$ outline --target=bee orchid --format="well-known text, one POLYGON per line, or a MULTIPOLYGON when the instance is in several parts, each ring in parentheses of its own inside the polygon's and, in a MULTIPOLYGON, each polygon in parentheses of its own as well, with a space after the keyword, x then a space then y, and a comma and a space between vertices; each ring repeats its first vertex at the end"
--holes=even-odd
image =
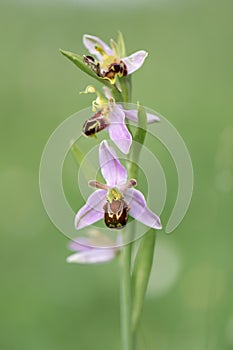
MULTIPOLYGON (((83 134, 88 137, 94 135, 104 129, 109 132, 109 135, 111 139, 123 153, 128 154, 132 143, 132 137, 127 127, 125 120, 126 119, 136 122, 138 121, 138 110, 128 110, 124 108, 121 104, 115 102, 110 92, 107 88, 103 88, 104 94, 106 96, 102 96, 94 87, 90 85, 86 89, 83 93, 96 93, 97 97, 92 104, 95 114, 84 123, 83 128, 83 134)), ((150 124, 156 122, 160 120, 158 116, 148 113, 147 114, 147 123, 150 124)))
POLYGON ((85 205, 77 212, 75 219, 75 226, 78 230, 103 219, 107 227, 111 229, 120 229, 127 225, 128 215, 150 227, 157 229, 161 229, 162 227, 159 217, 148 208, 144 196, 140 191, 133 188, 137 183, 135 179, 127 180, 127 172, 123 165, 120 163, 114 150, 110 148, 106 140, 101 142, 99 149, 99 159, 101 171, 106 183, 103 184, 94 180, 89 181, 89 186, 97 188, 97 190, 89 196, 85 205))
POLYGON ((131 55, 126 57, 122 57, 117 44, 111 39, 110 44, 111 48, 103 41, 99 38, 95 36, 87 35, 87 34, 83 36, 83 44, 88 50, 91 55, 95 55, 96 59, 92 56, 84 56, 84 61, 98 76, 102 78, 107 79, 114 85, 117 76, 122 77, 131 74, 137 70, 143 65, 144 61, 148 54, 146 51, 142 50, 136 52, 131 55))

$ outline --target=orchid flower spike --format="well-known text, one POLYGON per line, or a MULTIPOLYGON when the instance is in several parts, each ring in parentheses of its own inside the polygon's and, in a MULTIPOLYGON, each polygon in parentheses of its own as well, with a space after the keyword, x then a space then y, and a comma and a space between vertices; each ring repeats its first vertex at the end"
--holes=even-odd
POLYGON ((80 237, 77 239, 70 242, 68 246, 69 250, 75 252, 69 256, 66 260, 68 263, 89 264, 95 264, 104 263, 112 260, 118 255, 120 248, 118 247, 113 247, 114 243, 110 238, 106 236, 98 230, 94 229, 88 231, 88 237, 80 237), (100 247, 101 243, 104 247, 100 247))
MULTIPOLYGON (((105 97, 100 93, 92 86, 88 86, 83 93, 96 93, 97 97, 95 101, 92 102, 93 110, 96 113, 84 123, 83 128, 83 133, 86 137, 93 136, 101 130, 106 129, 109 133, 110 138, 123 153, 128 154, 132 143, 132 137, 125 123, 125 118, 126 118, 134 122, 138 121, 138 110, 130 110, 124 109, 122 105, 115 102, 109 90, 105 86, 103 89, 105 97)), ((147 113, 147 120, 148 124, 157 122, 161 119, 157 116, 147 113)))
POLYGON ((109 80, 114 85, 117 76, 122 77, 131 74, 137 70, 143 65, 144 61, 148 54, 146 51, 142 50, 136 52, 129 56, 125 57, 121 57, 123 53, 118 44, 111 39, 110 42, 110 47, 103 41, 98 37, 87 34, 83 36, 83 44, 88 50, 91 55, 95 55, 96 59, 92 56, 84 56, 84 61, 98 76, 109 80))
POLYGON ((77 212, 75 219, 75 226, 78 230, 103 219, 107 227, 111 229, 122 229, 127 223, 128 215, 150 227, 157 229, 161 229, 162 227, 159 217, 148 208, 144 196, 140 191, 133 188, 137 183, 135 179, 131 179, 127 181, 127 172, 118 159, 115 152, 108 144, 106 140, 101 142, 99 149, 99 160, 102 174, 107 184, 103 184, 94 180, 89 181, 89 186, 97 188, 95 192, 89 196, 85 205, 77 212))

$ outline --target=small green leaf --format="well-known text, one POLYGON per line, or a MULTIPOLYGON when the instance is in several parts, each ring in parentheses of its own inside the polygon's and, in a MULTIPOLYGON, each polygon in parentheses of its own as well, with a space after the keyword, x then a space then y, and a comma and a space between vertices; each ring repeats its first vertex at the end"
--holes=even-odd
POLYGON ((76 145, 75 143, 72 143, 71 147, 71 151, 74 157, 74 158, 79 166, 81 165, 79 164, 81 164, 84 157, 84 155, 81 151, 76 145))
POLYGON ((70 60, 80 69, 87 74, 94 78, 100 82, 104 84, 111 89, 112 89, 112 86, 110 82, 106 79, 104 79, 95 74, 83 61, 83 57, 77 54, 60 49, 60 52, 66 57, 70 60))
POLYGON ((135 141, 132 146, 132 152, 131 159, 132 163, 131 168, 131 177, 136 178, 138 166, 137 166, 139 159, 140 153, 146 136, 147 124, 147 117, 146 112, 144 107, 139 104, 138 105, 138 123, 136 131, 133 140, 135 141))
POLYGON ((83 60, 82 56, 79 55, 71 52, 60 49, 60 52, 72 62, 81 70, 90 76, 106 86, 110 89, 112 93, 114 98, 115 98, 116 102, 121 102, 122 100, 122 96, 118 89, 117 89, 115 85, 113 85, 106 79, 104 79, 95 74, 83 61, 83 60))
POLYGON ((123 98, 123 102, 129 102, 131 99, 131 76, 122 76, 124 77, 120 77, 118 81, 119 81, 122 93, 121 91, 121 93, 123 98))
POLYGON ((147 127, 147 117, 145 109, 142 105, 138 104, 138 125, 137 130, 134 137, 134 141, 135 141, 143 145, 145 139, 147 127))
POLYGON ((110 41, 110 43, 115 55, 118 55, 119 54, 118 45, 112 38, 110 41))
POLYGON ((126 51, 125 44, 123 36, 123 35, 119 30, 118 35, 118 51, 120 58, 124 58, 126 55, 126 51))
POLYGON ((66 57, 70 60, 80 69, 94 78, 96 78, 97 77, 95 73, 83 62, 83 60, 82 56, 79 55, 68 51, 63 51, 65 50, 60 49, 60 52, 66 57))
POLYGON ((150 276, 153 259, 154 251, 156 236, 156 232, 154 229, 150 229, 141 240, 137 253, 134 264, 132 276, 132 293, 133 297, 132 316, 132 331, 135 333, 138 326, 141 315, 142 314, 143 304, 147 288, 150 276))
MULTIPOLYGON (((77 146, 74 142, 72 143, 71 141, 71 151, 74 158, 78 166, 80 167, 85 155, 77 146)), ((96 171, 93 166, 92 163, 86 160, 85 161, 85 167, 83 168, 82 169, 84 173, 84 175, 88 182, 90 180, 91 176, 96 173, 96 171)), ((98 174, 97 173, 96 179, 97 181, 102 182, 103 180, 103 178, 98 174)))

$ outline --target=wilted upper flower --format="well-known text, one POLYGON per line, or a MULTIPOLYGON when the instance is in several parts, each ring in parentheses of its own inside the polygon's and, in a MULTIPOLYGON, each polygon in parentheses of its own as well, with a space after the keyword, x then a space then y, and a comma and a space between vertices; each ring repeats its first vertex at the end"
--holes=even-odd
POLYGON ((84 56, 84 61, 98 76, 108 80, 114 85, 117 75, 119 77, 128 75, 136 71, 143 65, 144 61, 148 54, 146 51, 142 50, 138 51, 131 55, 126 57, 121 57, 121 53, 117 44, 111 39, 110 42, 110 47, 98 37, 89 35, 83 35, 83 42, 85 46, 91 54, 95 55, 96 59, 91 56, 84 56))
MULTIPOLYGON (((125 118, 126 118, 134 122, 138 122, 138 110, 130 110, 124 109, 121 104, 116 104, 109 90, 105 86, 103 89, 105 94, 105 98, 92 86, 88 86, 84 93, 97 93, 97 99, 93 103, 93 109, 96 113, 84 123, 83 130, 83 134, 86 136, 92 136, 101 130, 106 129, 109 133, 109 135, 112 140, 123 153, 127 154, 129 150, 132 143, 132 137, 125 123, 125 118)), ((150 123, 157 122, 161 119, 157 116, 147 113, 147 122, 150 123)))
POLYGON ((98 230, 95 229, 88 232, 88 237, 80 237, 76 240, 70 242, 68 247, 71 251, 75 252, 67 258, 67 262, 71 263, 86 264, 94 264, 103 263, 111 260, 115 258, 118 253, 120 248, 116 247, 113 247, 113 242, 106 236, 98 230), (105 247, 100 249, 101 244, 105 247))
POLYGON ((127 224, 128 214, 139 221, 150 227, 157 229, 161 229, 162 227, 159 217, 148 208, 143 194, 139 191, 133 188, 137 184, 135 179, 131 179, 127 181, 127 171, 120 163, 114 150, 108 146, 107 140, 101 142, 99 149, 99 160, 102 174, 107 184, 103 184, 93 180, 89 182, 90 186, 97 188, 95 192, 89 196, 86 203, 78 212, 75 218, 75 225, 76 229, 80 229, 84 227, 92 224, 104 218, 105 224, 110 228, 118 229, 122 228, 127 224))

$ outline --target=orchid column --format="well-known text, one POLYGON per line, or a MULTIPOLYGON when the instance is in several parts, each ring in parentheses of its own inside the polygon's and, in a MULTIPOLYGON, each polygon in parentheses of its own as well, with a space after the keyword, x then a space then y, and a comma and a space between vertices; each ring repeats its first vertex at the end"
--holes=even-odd
MULTIPOLYGON (((83 239, 82 243, 86 243, 86 247, 77 243, 71 243, 70 248, 76 252, 68 258, 68 262, 85 263, 98 263, 107 261, 119 256, 120 264, 122 270, 121 291, 121 314, 122 350, 131 350, 136 349, 137 337, 137 331, 152 264, 155 240, 155 229, 161 229, 160 219, 154 212, 150 210, 142 193, 136 189, 138 168, 137 164, 144 141, 148 124, 160 121, 158 116, 147 113, 143 107, 138 104, 138 109, 129 109, 127 105, 131 98, 131 74, 142 66, 148 53, 142 50, 126 57, 125 47, 123 36, 119 33, 117 42, 111 40, 109 46, 96 36, 84 35, 83 42, 90 54, 82 56, 62 50, 60 51, 83 71, 96 80, 103 84, 103 92, 97 91, 95 87, 90 84, 83 93, 94 93, 98 96, 93 102, 93 115, 83 124, 83 135, 87 137, 94 137, 103 130, 108 131, 109 137, 113 142, 123 153, 128 155, 127 170, 120 162, 114 149, 108 145, 107 139, 101 142, 99 148, 99 160, 101 172, 106 183, 102 183, 94 179, 89 179, 88 185, 96 189, 89 197, 86 203, 78 212, 75 218, 75 226, 78 231, 102 219, 109 230, 121 230, 121 248, 104 251, 88 247, 88 240, 83 239), (127 224, 129 216, 136 221, 141 221, 148 227, 148 231, 141 240, 136 253, 136 258, 132 261, 132 243, 125 242, 125 238, 128 228, 127 224), (129 128, 126 119, 137 123, 136 131, 132 133, 129 128)), ((78 151, 75 145, 73 149, 76 156, 78 151)), ((135 233, 131 232, 132 241, 135 233)), ((130 225, 132 232, 134 226, 130 225)))

